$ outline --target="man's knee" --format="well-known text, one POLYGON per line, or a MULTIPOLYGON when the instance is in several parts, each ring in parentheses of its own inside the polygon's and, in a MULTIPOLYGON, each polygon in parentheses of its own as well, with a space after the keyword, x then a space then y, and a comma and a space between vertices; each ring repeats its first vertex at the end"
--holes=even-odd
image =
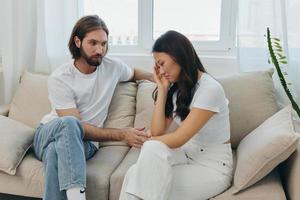
POLYGON ((83 129, 81 123, 76 117, 70 116, 65 116, 60 118, 61 120, 61 124, 62 128, 68 129, 66 130, 68 131, 63 131, 70 133, 74 135, 74 134, 83 138, 83 129))

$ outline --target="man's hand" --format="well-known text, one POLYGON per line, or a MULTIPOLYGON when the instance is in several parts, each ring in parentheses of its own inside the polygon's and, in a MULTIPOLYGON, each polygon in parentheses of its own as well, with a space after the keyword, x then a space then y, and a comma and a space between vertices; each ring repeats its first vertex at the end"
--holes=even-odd
POLYGON ((124 139, 130 146, 138 148, 142 148, 141 147, 145 141, 147 141, 149 138, 148 134, 143 131, 145 129, 128 128, 124 130, 124 139))

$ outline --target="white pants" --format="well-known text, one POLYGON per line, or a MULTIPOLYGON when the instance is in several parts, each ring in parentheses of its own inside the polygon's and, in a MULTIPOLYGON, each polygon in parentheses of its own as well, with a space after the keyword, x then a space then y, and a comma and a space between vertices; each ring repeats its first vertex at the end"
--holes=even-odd
POLYGON ((231 186, 233 166, 232 155, 230 144, 222 144, 204 145, 194 144, 190 142, 186 144, 182 147, 177 149, 171 149, 163 143, 158 141, 146 141, 142 147, 141 152, 136 164, 130 167, 126 174, 120 195, 120 200, 136 200, 140 199, 149 200, 199 200, 208 199, 219 194, 231 186))

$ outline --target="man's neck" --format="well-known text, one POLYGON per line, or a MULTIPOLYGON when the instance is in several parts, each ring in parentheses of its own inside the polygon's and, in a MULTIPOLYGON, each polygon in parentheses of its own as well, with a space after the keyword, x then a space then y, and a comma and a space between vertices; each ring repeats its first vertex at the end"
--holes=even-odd
POLYGON ((80 72, 85 74, 89 74, 93 73, 96 69, 97 67, 89 65, 83 58, 78 58, 80 59, 77 59, 74 61, 74 65, 80 72))

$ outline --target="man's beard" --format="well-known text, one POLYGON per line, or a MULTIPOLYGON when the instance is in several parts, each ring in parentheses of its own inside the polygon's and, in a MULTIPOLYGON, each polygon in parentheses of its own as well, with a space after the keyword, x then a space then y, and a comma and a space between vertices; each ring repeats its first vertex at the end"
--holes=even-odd
POLYGON ((83 59, 91 66, 97 67, 98 66, 102 63, 102 58, 104 58, 100 55, 99 54, 88 57, 88 56, 83 49, 81 45, 80 49, 80 53, 83 59))

